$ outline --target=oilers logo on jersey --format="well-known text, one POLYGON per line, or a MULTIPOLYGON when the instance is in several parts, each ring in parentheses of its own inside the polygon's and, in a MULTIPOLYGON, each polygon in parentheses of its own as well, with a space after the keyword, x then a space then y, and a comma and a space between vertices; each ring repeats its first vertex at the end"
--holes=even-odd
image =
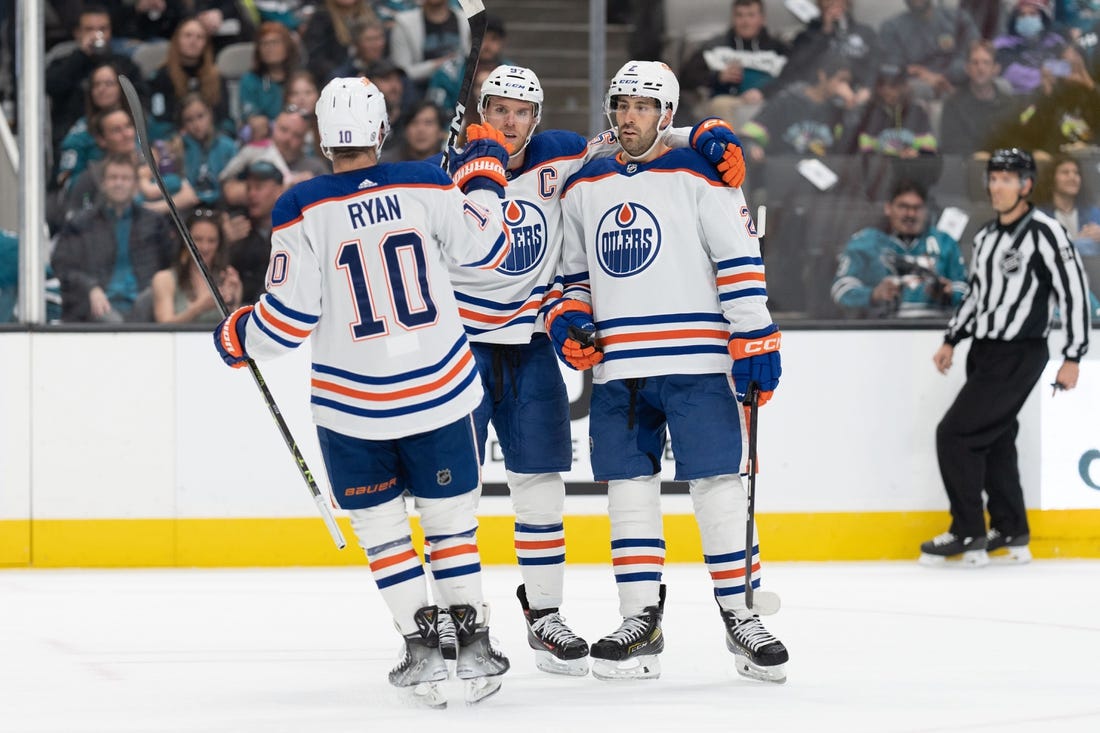
POLYGON ((623 202, 606 211, 600 219, 596 232, 596 258, 602 270, 612 277, 626 277, 642 272, 655 260, 661 246, 661 230, 657 219, 647 207, 631 202, 623 202))
POLYGON ((545 215, 540 207, 529 201, 522 199, 507 199, 502 202, 503 218, 511 233, 512 247, 505 259, 497 269, 500 274, 516 276, 525 274, 535 269, 543 260, 547 247, 547 223, 545 215))

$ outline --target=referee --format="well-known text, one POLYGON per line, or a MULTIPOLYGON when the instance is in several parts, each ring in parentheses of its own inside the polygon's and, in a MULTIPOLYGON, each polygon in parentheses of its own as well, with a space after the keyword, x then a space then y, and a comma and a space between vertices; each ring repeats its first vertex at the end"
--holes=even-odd
POLYGON ((1090 324, 1088 290, 1081 260, 1062 225, 1027 201, 1035 186, 1036 166, 1030 153, 1016 148, 995 150, 986 166, 986 188, 997 217, 976 234, 967 293, 947 327, 944 342, 932 358, 941 374, 951 368, 954 346, 967 337, 974 338, 966 363, 967 381, 937 427, 936 440, 940 472, 949 498, 952 521, 949 531, 921 544, 922 564, 941 564, 949 557, 961 556, 963 565, 978 566, 989 563, 987 552, 1007 547, 1009 557, 1016 562, 1030 561, 1028 525, 1015 444, 1018 429, 1017 414, 1040 377, 1049 358, 1047 340, 1056 306, 1067 330, 1064 361, 1056 375, 1056 388, 1071 390, 1077 385, 1080 359, 1087 351, 1090 324), (983 488, 987 493, 991 527, 986 531, 982 498, 983 488))

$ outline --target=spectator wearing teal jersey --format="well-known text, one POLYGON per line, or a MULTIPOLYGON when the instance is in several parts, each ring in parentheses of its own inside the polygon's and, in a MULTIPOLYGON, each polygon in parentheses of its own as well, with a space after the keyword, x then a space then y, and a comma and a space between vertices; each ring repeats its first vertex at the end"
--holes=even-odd
MULTIPOLYGON (((254 5, 261 23, 274 22, 281 24, 291 31, 296 31, 313 11, 311 6, 307 8, 306 4, 301 0, 254 0, 254 5)), ((258 35, 262 32, 258 30, 258 35)))
POLYGON ((966 289, 966 270, 957 241, 947 234, 928 225, 927 192, 919 183, 903 180, 895 184, 884 207, 887 227, 863 229, 852 236, 842 253, 832 287, 832 299, 850 314, 909 317, 945 315, 961 301, 966 289))
POLYGON ((14 306, 17 298, 19 249, 17 234, 12 231, 0 229, 0 323, 13 321, 14 306))
MULTIPOLYGON (((438 67, 429 80, 425 98, 444 110, 448 118, 452 117, 459 98, 461 83, 465 73, 466 63, 465 58, 453 57, 438 67)), ((502 19, 492 14, 486 14, 486 29, 478 63, 479 67, 491 70, 501 65, 514 65, 503 57, 506 34, 505 27, 502 19)))
MULTIPOLYGON (((19 240, 16 232, 0 229, 0 323, 15 321, 15 307, 18 299, 19 261, 19 240)), ((58 323, 61 317, 61 301, 59 281, 48 264, 45 274, 46 319, 48 323, 58 323)))
POLYGON ((184 158, 183 174, 191 184, 200 201, 207 206, 215 206, 221 202, 221 191, 218 181, 220 173, 237 152, 237 147, 232 139, 215 129, 212 110, 200 95, 192 93, 186 96, 181 103, 181 123, 184 158))
POLYGON ((241 77, 239 88, 240 109, 241 119, 246 120, 255 115, 262 115, 270 121, 276 117, 284 106, 285 86, 289 76, 298 66, 299 57, 297 44, 286 27, 278 22, 265 22, 260 25, 254 49, 253 68, 241 77))
POLYGON ((89 76, 87 89, 85 93, 85 113, 68 130, 60 145, 56 183, 59 188, 68 185, 87 167, 88 162, 104 158, 104 152, 91 131, 93 117, 106 111, 118 108, 123 104, 116 65, 107 58, 95 66, 89 76))

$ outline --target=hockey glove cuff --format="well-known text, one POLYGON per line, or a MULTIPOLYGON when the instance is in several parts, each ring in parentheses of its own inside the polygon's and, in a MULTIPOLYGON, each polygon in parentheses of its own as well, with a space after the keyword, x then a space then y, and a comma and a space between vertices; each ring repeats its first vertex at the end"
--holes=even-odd
POLYGON ((736 333, 731 335, 728 345, 729 352, 734 361, 732 369, 736 397, 741 403, 745 401, 749 384, 755 381, 759 388, 758 405, 763 406, 771 397, 773 392, 777 387, 782 372, 780 354, 781 334, 774 323, 765 328, 745 333, 736 333))
POLYGON ((547 330, 559 356, 565 363, 575 370, 582 371, 592 367, 603 359, 603 352, 596 342, 591 307, 587 304, 574 299, 563 299, 551 308, 546 318, 547 330))
POLYGON ((712 117, 699 122, 691 131, 690 139, 692 148, 704 156, 717 169, 726 185, 732 187, 739 187, 743 185, 746 174, 746 167, 742 144, 729 124, 720 118, 712 117))
POLYGON ((449 160, 450 172, 455 183, 463 193, 469 193, 475 190, 486 189, 492 191, 502 198, 504 194, 503 189, 506 184, 505 169, 508 159, 504 135, 489 124, 471 124, 467 129, 467 143, 461 151, 453 150, 449 160))
POLYGON ((232 368, 242 368, 247 362, 249 357, 244 348, 245 330, 253 309, 252 304, 237 309, 227 316, 215 329, 213 335, 215 346, 223 361, 232 368))

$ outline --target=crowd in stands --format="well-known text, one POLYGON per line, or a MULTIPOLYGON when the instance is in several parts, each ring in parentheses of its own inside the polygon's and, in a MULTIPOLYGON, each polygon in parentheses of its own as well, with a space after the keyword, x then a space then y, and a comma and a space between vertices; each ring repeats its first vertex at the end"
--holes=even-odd
MULTIPOLYGON (((730 0, 727 13, 713 17, 713 35, 677 49, 642 39, 632 46, 651 49, 678 72, 682 91, 679 124, 714 114, 730 121, 743 140, 749 165, 748 200, 770 209, 764 247, 774 311, 807 318, 947 314, 953 301, 937 280, 925 308, 913 308, 902 279, 927 263, 926 240, 947 238, 966 262, 971 234, 990 217, 982 184, 983 159, 996 147, 1017 146, 1034 151, 1042 173, 1037 199, 1060 215, 1097 277, 1100 185, 1100 0, 877 0, 874 23, 859 9, 873 0, 815 0, 799 24, 778 0, 730 0), (866 241, 880 242, 881 269, 892 284, 864 283, 868 293, 891 294, 889 304, 848 287, 852 246, 866 241), (889 214, 899 194, 922 199, 919 232, 898 231, 889 214), (1053 175, 1057 160, 1076 164, 1077 186, 1070 195, 1069 174, 1053 175), (769 29, 769 14, 785 13, 777 29, 769 29)), ((208 212, 217 225, 219 274, 246 303, 263 287, 273 198, 292 184, 332 169, 320 151, 313 109, 320 88, 333 76, 368 75, 386 95, 392 130, 382 161, 422 159, 440 151, 458 94, 470 32, 456 0, 182 0, 106 0, 100 3, 51 1, 46 75, 51 154, 47 213, 53 242, 52 264, 65 297, 86 301, 65 304, 64 319, 177 322, 211 304, 196 291, 172 231, 147 254, 136 238, 168 209, 135 142, 135 128, 118 83, 119 73, 132 79, 144 104, 158 168, 179 211, 208 212), (107 168, 123 156, 134 162, 133 200, 127 212, 110 201, 107 168), (70 254, 95 230, 110 232, 117 244, 114 270, 70 254)), ((479 71, 509 62, 503 21, 490 15, 479 71)), ((610 2, 611 20, 652 27, 648 3, 610 2)), ((957 273, 937 272, 952 283, 957 273)))
POLYGON ((1034 152, 1042 175, 1037 200, 1051 207, 1057 197, 1066 213, 1063 220, 1098 279, 1096 228, 1083 229, 1100 197, 1100 90, 1100 2, 1089 0, 892 0, 874 5, 875 23, 866 23, 869 0, 818 0, 804 25, 791 29, 787 7, 771 0, 732 0, 724 31, 685 47, 679 58, 666 59, 678 67, 683 91, 682 122, 713 114, 729 120, 742 137, 750 164, 749 201, 768 205, 768 231, 763 244, 773 310, 808 317, 947 317, 958 297, 958 257, 967 258, 973 232, 991 218, 982 178, 985 160, 996 147, 1020 147, 1034 152), (1056 192, 1055 162, 1064 159, 1077 163, 1073 195, 1056 192), (920 201, 919 217, 902 217, 899 197, 920 201), (784 14, 782 30, 769 29, 768 10, 784 14), (901 218, 913 219, 910 226, 898 228, 901 218), (920 294, 912 290, 923 277, 920 294))
MULTIPOLYGON (((153 164, 230 306, 255 300, 262 291, 270 250, 271 211, 279 194, 296 183, 332 170, 320 149, 314 110, 321 86, 336 76, 369 76, 385 93, 393 130, 381 160, 426 159, 442 150, 469 49, 469 25, 453 0, 323 0, 312 3, 220 0, 49 2, 49 25, 67 27, 71 36, 54 35, 45 70, 50 125, 47 217, 51 235, 49 262, 61 290, 61 322, 187 322, 214 319, 218 311, 197 267, 170 224, 168 204, 154 178, 153 164), (146 162, 137 143, 137 130, 119 83, 120 74, 132 80, 144 108, 154 160, 146 162)), ((505 29, 501 19, 490 15, 481 60, 491 68, 503 60, 505 29)), ((11 319, 15 281, 6 270, 18 250, 6 233, 2 321, 11 319)))

